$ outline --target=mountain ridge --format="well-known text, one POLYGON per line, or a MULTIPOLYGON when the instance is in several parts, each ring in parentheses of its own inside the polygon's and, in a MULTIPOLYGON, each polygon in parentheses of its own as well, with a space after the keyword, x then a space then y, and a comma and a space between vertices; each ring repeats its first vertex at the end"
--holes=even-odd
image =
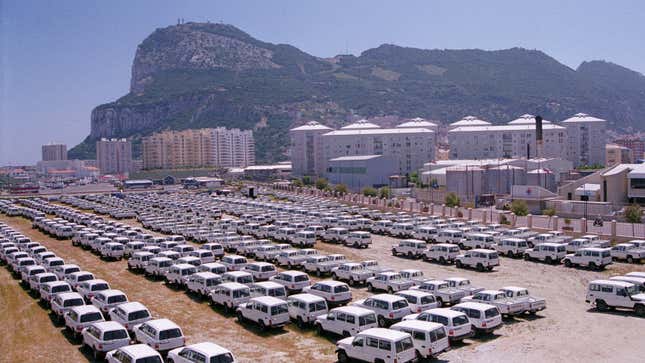
POLYGON ((339 55, 329 58, 320 58, 287 44, 273 44, 259 40, 232 25, 208 23, 186 23, 157 29, 138 45, 133 62, 130 92, 117 100, 97 106, 91 113, 91 135, 69 152, 72 157, 91 157, 94 140, 103 137, 132 137, 136 142, 143 136, 159 130, 222 126, 255 129, 258 162, 269 162, 285 159, 288 142, 288 128, 309 119, 320 120, 334 127, 358 115, 365 117, 392 115, 402 117, 421 117, 448 122, 473 114, 497 124, 506 122, 524 113, 538 113, 555 122, 581 111, 606 118, 611 126, 643 128, 640 115, 645 113, 645 75, 603 60, 583 62, 574 70, 541 51, 516 47, 492 51, 476 49, 423 49, 387 44, 365 50, 359 55, 339 55))

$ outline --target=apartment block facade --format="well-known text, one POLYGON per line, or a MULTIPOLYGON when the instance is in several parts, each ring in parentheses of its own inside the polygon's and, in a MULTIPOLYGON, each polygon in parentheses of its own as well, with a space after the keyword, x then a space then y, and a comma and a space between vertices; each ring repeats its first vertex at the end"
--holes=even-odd
POLYGON ((54 161, 67 160, 67 145, 63 144, 56 144, 52 143, 50 144, 42 145, 41 152, 42 150, 42 161, 54 161))
POLYGON ((143 138, 142 144, 143 154, 143 169, 167 169, 209 167, 246 167, 255 163, 255 146, 252 131, 244 131, 237 129, 215 128, 213 129, 193 129, 178 131, 165 131, 143 138))
POLYGON ((606 123, 604 119, 597 118, 584 113, 579 113, 561 122, 566 128, 568 140, 567 157, 576 167, 587 165, 605 165, 605 146, 607 142, 606 123))
POLYGON ((102 174, 126 174, 132 171, 132 144, 130 140, 124 139, 107 139, 103 138, 96 143, 97 166, 102 174))

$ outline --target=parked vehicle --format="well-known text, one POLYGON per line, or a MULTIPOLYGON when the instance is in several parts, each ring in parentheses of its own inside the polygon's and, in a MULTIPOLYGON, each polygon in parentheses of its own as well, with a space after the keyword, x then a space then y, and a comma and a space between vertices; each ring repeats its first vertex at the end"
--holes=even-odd
POLYGON ((281 272, 274 276, 270 278, 270 282, 271 281, 284 285, 288 292, 288 293, 301 292, 303 288, 309 286, 311 282, 308 275, 306 273, 298 271, 289 270, 281 272))
POLYGON ((529 248, 524 251, 524 260, 535 260, 545 262, 549 264, 558 263, 566 256, 566 244, 546 242, 547 243, 536 244, 533 248, 529 248))
POLYGON ((142 324, 135 327, 135 333, 136 341, 149 346, 157 351, 162 353, 183 346, 185 343, 185 339, 182 331, 180 327, 170 320, 166 319, 156 319, 152 320, 149 320, 142 324))
POLYGON ((233 283, 223 283, 216 286, 212 291, 210 295, 213 304, 222 306, 230 311, 237 307, 240 304, 249 300, 250 296, 250 289, 247 285, 231 282, 233 283))
POLYGON ((456 258, 460 253, 460 248, 455 244, 442 243, 430 245, 426 251, 424 252, 423 259, 427 261, 433 261, 438 262, 442 264, 446 264, 454 262, 456 258))
POLYGON ((111 320, 119 323, 125 327, 130 333, 134 328, 134 327, 147 321, 153 319, 148 309, 142 304, 138 302, 125 302, 110 310, 108 314, 111 320))
POLYGON ((380 327, 386 327, 394 323, 402 320, 404 316, 410 314, 410 308, 406 299, 400 296, 387 294, 376 294, 364 299, 358 300, 352 303, 352 305, 372 310, 377 314, 377 322, 380 327))
POLYGON ((442 324, 428 321, 414 320, 405 320, 391 326, 390 329, 399 331, 410 334, 416 351, 417 358, 423 358, 428 359, 436 357, 441 353, 450 349, 449 339, 447 334, 446 327, 442 324))
POLYGON ((436 308, 434 309, 430 309, 418 314, 412 314, 405 317, 404 320, 414 320, 427 321, 441 324, 445 326, 450 341, 459 341, 473 336, 474 334, 471 323, 466 314, 459 311, 452 310, 448 308, 436 308))
POLYGON ((269 281, 263 281, 261 282, 257 282, 250 285, 250 291, 251 297, 270 296, 285 300, 286 300, 287 296, 287 291, 284 285, 275 282, 269 281))
POLYGON ((94 296, 90 299, 91 303, 99 309, 105 315, 112 309, 121 304, 128 302, 128 298, 122 291, 114 289, 109 289, 96 292, 94 296))
POLYGON ((512 257, 522 257, 528 248, 528 244, 526 240, 519 238, 505 238, 500 241, 495 247, 499 254, 503 256, 512 257))
POLYGON ((413 239, 406 239, 400 241, 397 245, 392 246, 392 255, 395 256, 401 255, 405 256, 409 258, 417 258, 424 255, 427 248, 427 245, 425 241, 413 239))
POLYGON ((542 298, 531 296, 526 288, 513 286, 508 286, 500 289, 500 291, 504 292, 508 298, 512 301, 521 302, 526 302, 529 304, 527 312, 532 315, 539 311, 546 309, 546 300, 542 298))
POLYGON ((129 345, 130 341, 130 337, 126 329, 120 323, 109 321, 105 322, 97 322, 90 325, 81 332, 82 338, 82 344, 92 350, 95 360, 99 359, 101 357, 106 353, 112 350, 129 345))
POLYGON ((568 267, 586 267, 597 270, 601 270, 612 263, 612 259, 609 248, 586 247, 578 249, 575 253, 566 255, 563 260, 564 265, 568 267))
POLYGON ((275 328, 285 326, 289 321, 289 312, 287 303, 283 300, 268 296, 250 298, 248 302, 242 303, 237 307, 236 314, 239 322, 250 321, 259 325, 262 330, 269 328, 275 328))
POLYGON ((304 288, 303 292, 319 296, 325 299, 329 306, 337 306, 346 304, 352 300, 352 293, 347 284, 339 281, 329 280, 324 280, 322 281, 316 282, 312 285, 304 288))
POLYGON ((497 307, 493 305, 476 302, 464 302, 451 307, 452 310, 458 311, 464 313, 468 318, 472 324, 472 328, 475 333, 489 333, 501 327, 502 325, 502 317, 497 307))
POLYGON ((440 306, 442 306, 445 304, 455 304, 459 302, 462 298, 466 296, 466 292, 460 289, 451 287, 448 281, 442 280, 427 280, 417 287, 413 288, 419 290, 429 292, 435 296, 440 306))
POLYGON ((288 312, 291 319, 296 321, 297 326, 301 328, 314 322, 318 316, 329 313, 325 298, 319 296, 307 293, 301 293, 299 294, 292 295, 287 299, 288 307, 288 312))
POLYGON ((522 300, 515 301, 509 298, 504 291, 496 290, 484 290, 474 294, 474 295, 463 298, 461 302, 478 302, 493 305, 497 307, 501 314, 508 316, 518 315, 522 314, 530 309, 530 303, 527 301, 520 301, 522 300))
POLYGON ((144 344, 133 344, 135 345, 124 346, 108 352, 106 356, 106 361, 109 363, 136 363, 140 362, 153 363, 162 363, 162 356, 157 351, 144 344))
POLYGON ((492 271, 495 266, 499 266, 499 261, 498 254, 495 250, 479 249, 472 249, 456 257, 455 263, 458 268, 468 267, 477 269, 477 271, 482 272, 485 270, 492 271))
POLYGON ((419 313, 423 311, 428 309, 440 307, 440 303, 439 303, 434 295, 426 291, 420 290, 404 290, 395 293, 395 295, 403 297, 408 301, 409 306, 412 313, 419 313))
POLYGON ((610 253, 613 259, 618 260, 624 260, 630 263, 640 263, 645 261, 645 248, 640 247, 635 244, 629 243, 621 243, 611 247, 610 253))
POLYGON ((187 290, 198 294, 202 296, 209 296, 213 289, 222 282, 222 278, 220 275, 207 271, 203 272, 197 272, 189 276, 186 280, 186 284, 187 290))
POLYGON ((370 233, 365 231, 350 231, 343 242, 346 246, 350 246, 356 248, 368 248, 371 243, 372 245, 372 239, 370 233))
POLYGON ((264 281, 274 276, 278 273, 276 268, 273 264, 265 262, 254 262, 246 264, 242 271, 250 273, 253 277, 253 281, 264 281))
POLYGON ((214 363, 235 363, 236 360, 234 356, 229 350, 214 343, 208 342, 202 342, 175 349, 168 352, 168 363, 193 363, 197 362, 214 363))
POLYGON ((386 291, 391 294, 396 291, 406 290, 410 288, 416 284, 409 280, 404 280, 400 273, 394 272, 381 272, 372 277, 368 278, 366 281, 368 291, 373 291, 377 290, 386 291))
POLYGON ((377 327, 377 318, 375 313, 371 310, 354 306, 345 306, 332 309, 327 314, 319 315, 314 323, 314 327, 318 334, 330 333, 347 337, 354 335, 364 330, 377 327))
POLYGON ((72 307, 86 305, 81 295, 75 292, 67 292, 65 293, 60 293, 55 295, 51 302, 51 309, 53 313, 58 317, 59 322, 63 320, 65 315, 72 307))
POLYGON ((645 293, 641 293, 637 286, 629 282, 610 280, 594 280, 589 283, 585 301, 595 306, 598 311, 605 311, 611 308, 620 308, 633 310, 638 316, 645 317, 645 293))
POLYGON ((345 338, 337 342, 337 353, 339 362, 344 363, 353 360, 371 362, 380 362, 395 363, 411 362, 416 360, 416 352, 410 334, 390 329, 376 328, 372 328, 360 332, 354 337, 345 338))

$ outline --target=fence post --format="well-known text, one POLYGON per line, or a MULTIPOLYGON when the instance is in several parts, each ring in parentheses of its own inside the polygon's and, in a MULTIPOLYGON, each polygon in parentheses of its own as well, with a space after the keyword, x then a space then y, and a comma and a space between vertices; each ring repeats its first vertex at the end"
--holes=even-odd
POLYGON ((587 230, 587 222, 586 218, 582 218, 578 221, 580 221, 580 226, 581 232, 582 234, 586 234, 587 230))
POLYGON ((617 234, 617 225, 616 220, 612 220, 611 223, 611 236, 614 238, 616 238, 617 234))
POLYGON ((469 207, 468 210, 468 220, 472 220, 472 208, 469 207))
POLYGON ((445 217, 446 215, 446 205, 444 204, 442 204, 442 208, 441 213, 442 217, 445 217))
POLYGON ((533 226, 533 216, 532 214, 528 214, 527 217, 527 226, 528 228, 532 228, 533 226))
POLYGON ((434 215, 434 203, 432 202, 430 202, 429 211, 431 215, 434 215))
POLYGON ((558 229, 558 224, 559 218, 558 216, 554 216, 552 217, 553 225, 553 230, 557 231, 558 229))
POLYGON ((514 213, 510 213, 511 219, 511 226, 514 227, 516 226, 516 215, 514 213))
POLYGON ((482 223, 485 224, 487 223, 487 211, 483 211, 482 216, 482 223))

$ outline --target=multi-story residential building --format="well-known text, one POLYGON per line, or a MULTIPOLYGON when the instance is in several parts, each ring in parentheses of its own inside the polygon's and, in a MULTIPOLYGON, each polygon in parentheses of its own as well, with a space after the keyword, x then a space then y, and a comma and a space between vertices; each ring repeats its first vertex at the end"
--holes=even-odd
MULTIPOLYGON (((450 147, 450 159, 480 159, 503 158, 533 158, 538 156, 536 141, 536 133, 535 126, 530 124, 514 124, 512 125, 482 126, 465 126, 454 128, 448 131, 448 139, 450 147)), ((566 154, 566 128, 546 122, 543 126, 543 146, 542 157, 561 157, 566 154)))
POLYGON ((178 131, 166 131, 143 138, 143 169, 170 169, 200 167, 246 167, 255 163, 255 148, 252 131, 244 131, 237 129, 214 128, 216 129, 193 129, 178 131))
POLYGON ((433 131, 436 133, 438 130, 438 125, 425 119, 421 118, 412 118, 396 126, 398 128, 425 128, 433 131))
POLYGON ((645 141, 638 137, 628 137, 614 140, 614 144, 626 147, 632 150, 634 160, 642 160, 645 156, 645 141))
POLYGON ((634 162, 633 157, 633 152, 630 148, 622 146, 615 144, 606 144, 606 154, 605 158, 607 167, 612 166, 618 164, 630 164, 634 162))
POLYGON ((290 149, 290 153, 292 165, 292 174, 298 177, 307 175, 310 176, 318 176, 325 173, 325 163, 322 141, 322 135, 333 130, 333 129, 314 121, 310 121, 303 125, 290 130, 290 136, 291 142, 290 149))
POLYGON ((484 126, 489 126, 493 125, 491 123, 477 118, 478 117, 471 116, 467 116, 462 119, 452 123, 448 126, 449 129, 453 129, 459 127, 484 126))
POLYGON ((132 145, 131 141, 124 139, 107 139, 103 138, 96 143, 97 166, 102 174, 126 174, 130 172, 132 168, 132 145))
POLYGON ((67 147, 65 144, 61 144, 49 143, 51 144, 42 145, 42 161, 52 161, 67 160, 67 147))
POLYGON ((566 127, 568 140, 567 158, 573 162, 575 167, 587 165, 605 165, 605 146, 607 138, 606 131, 606 120, 594 117, 584 113, 579 113, 561 122, 566 127))
POLYGON ((393 128, 387 129, 366 127, 364 122, 353 124, 339 130, 329 132, 322 135, 323 152, 325 164, 325 170, 329 160, 335 158, 346 156, 367 155, 382 155, 392 160, 394 172, 402 175, 412 173, 422 167, 425 162, 435 160, 435 133, 431 130, 424 128, 393 128))

